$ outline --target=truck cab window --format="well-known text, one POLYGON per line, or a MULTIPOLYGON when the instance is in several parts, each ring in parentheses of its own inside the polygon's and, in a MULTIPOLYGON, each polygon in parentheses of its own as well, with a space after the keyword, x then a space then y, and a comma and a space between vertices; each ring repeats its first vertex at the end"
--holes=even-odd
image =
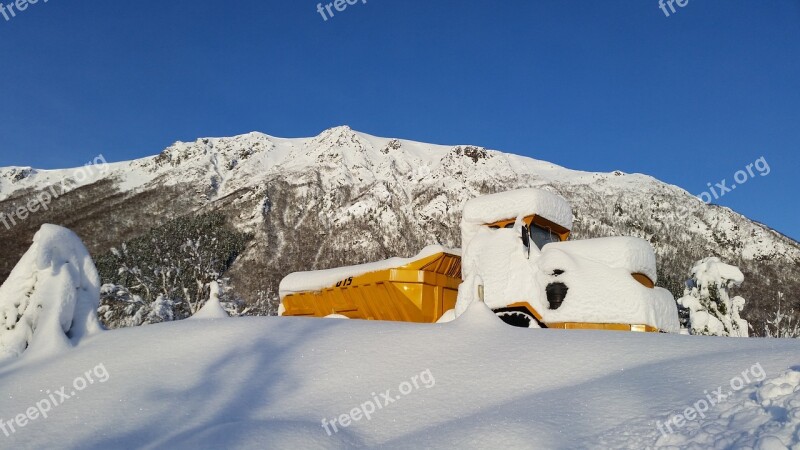
POLYGON ((561 240, 558 235, 550 230, 539 226, 533 223, 530 229, 530 234, 531 238, 538 248, 541 249, 546 243, 557 242, 561 240))

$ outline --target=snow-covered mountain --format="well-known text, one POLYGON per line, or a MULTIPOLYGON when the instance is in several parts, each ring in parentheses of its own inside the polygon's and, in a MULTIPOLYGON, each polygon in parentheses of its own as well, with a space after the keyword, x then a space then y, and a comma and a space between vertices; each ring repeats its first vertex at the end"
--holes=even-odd
POLYGON ((343 126, 327 130, 312 138, 282 139, 255 132, 230 138, 204 138, 191 143, 178 142, 153 157, 126 162, 50 171, 16 167, 0 169, 0 212, 10 213, 45 191, 67 192, 9 230, 0 222, 0 241, 5 244, 0 266, 0 280, 4 279, 30 243, 33 234, 45 221, 67 226, 78 233, 95 256, 176 217, 207 211, 223 212, 234 226, 254 236, 230 272, 237 294, 246 299, 276 295, 279 280, 289 272, 365 262, 394 255, 411 256, 429 243, 459 247, 459 222, 463 202, 480 194, 527 186, 540 187, 560 193, 572 203, 575 214, 575 238, 630 234, 650 240, 659 255, 660 284, 680 295, 687 270, 701 257, 716 256, 741 267, 747 280, 739 293, 749 300, 745 315, 759 327, 781 291, 792 301, 800 301, 800 244, 727 208, 706 205, 681 188, 641 174, 579 172, 534 159, 473 146, 444 146, 370 136, 343 126))

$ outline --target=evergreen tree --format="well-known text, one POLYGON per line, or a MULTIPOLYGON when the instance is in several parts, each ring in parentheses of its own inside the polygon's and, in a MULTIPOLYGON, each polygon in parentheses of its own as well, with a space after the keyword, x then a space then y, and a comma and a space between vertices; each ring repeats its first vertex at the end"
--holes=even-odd
POLYGON ((728 292, 730 288, 741 285, 744 279, 743 275, 737 267, 723 263, 718 257, 710 257, 698 261, 689 272, 691 278, 687 281, 684 296, 678 300, 678 304, 688 312, 688 329, 691 334, 721 336, 746 337, 750 334, 748 322, 740 317, 740 313, 744 307, 745 300, 738 296, 731 298, 728 292))

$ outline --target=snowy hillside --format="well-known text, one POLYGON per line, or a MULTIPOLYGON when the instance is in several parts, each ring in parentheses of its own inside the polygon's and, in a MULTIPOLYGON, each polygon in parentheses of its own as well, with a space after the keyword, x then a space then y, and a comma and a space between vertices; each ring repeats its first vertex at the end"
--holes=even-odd
POLYGON ((193 320, 103 332, 48 361, 22 359, 0 368, 0 419, 8 420, 31 409, 36 417, 0 436, 3 448, 338 448, 361 446, 396 448, 641 448, 673 445, 685 448, 797 448, 800 443, 800 341, 720 338, 655 334, 521 329, 505 325, 479 303, 454 322, 430 325, 324 319, 260 318, 193 320))
POLYGON ((542 187, 559 193, 569 200, 575 212, 575 238, 630 234, 651 241, 659 258, 660 283, 680 297, 688 269, 699 259, 713 255, 742 269, 746 280, 740 292, 749 302, 745 314, 751 323, 762 324, 781 291, 790 302, 800 302, 793 294, 800 291, 800 244, 725 208, 704 205, 682 189, 640 174, 578 172, 542 161, 472 146, 444 146, 372 136, 339 126, 312 138, 285 139, 254 133, 228 138, 209 138, 190 143, 176 143, 154 157, 79 170, 45 171, 26 168, 0 168, 0 211, 11 211, 55 185, 69 192, 53 200, 47 211, 40 211, 10 229, 0 226, 0 238, 9 247, 0 261, 0 280, 4 279, 30 243, 32 235, 42 223, 57 223, 73 229, 83 238, 95 258, 173 218, 212 210, 226 215, 233 226, 253 236, 229 273, 236 295, 247 300, 276 297, 280 279, 289 272, 368 262, 393 256, 411 256, 429 244, 460 247, 459 225, 463 203, 480 194, 522 187, 542 187), (688 205, 693 205, 687 218, 679 213, 688 205))

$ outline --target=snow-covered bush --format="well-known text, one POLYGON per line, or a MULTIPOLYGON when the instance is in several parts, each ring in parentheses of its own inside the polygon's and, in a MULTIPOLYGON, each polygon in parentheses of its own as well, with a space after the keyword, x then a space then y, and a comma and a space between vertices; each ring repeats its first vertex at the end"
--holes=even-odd
POLYGON ((175 320, 174 313, 175 302, 161 294, 159 294, 157 298, 150 304, 149 313, 146 319, 146 323, 158 323, 171 321, 175 320))
POLYGON ((723 263, 718 257, 710 257, 698 261, 689 272, 690 277, 683 297, 678 300, 678 304, 689 311, 688 329, 690 334, 720 336, 745 337, 749 335, 748 322, 740 317, 740 313, 746 304, 744 298, 738 296, 731 298, 728 292, 730 288, 741 285, 744 280, 743 274, 737 267, 723 263))
POLYGON ((777 309, 772 318, 766 320, 766 324, 764 330, 764 337, 781 338, 800 338, 800 320, 798 320, 796 312, 792 309, 785 310, 784 304, 784 294, 779 291, 778 296, 777 309))
POLYGON ((86 335, 97 332, 102 329, 97 317, 100 283, 96 268, 87 250, 77 235, 67 229, 53 225, 43 225, 36 234, 30 247, 0 289, 0 359, 21 355, 24 351, 27 355, 47 356, 61 352, 76 344, 86 335))
POLYGON ((216 281, 210 282, 210 297, 205 303, 203 307, 192 316, 192 319, 210 319, 225 318, 229 317, 220 300, 220 284, 216 281))
POLYGON ((106 284, 101 287, 100 292, 102 303, 98 310, 99 317, 108 328, 118 328, 142 325, 144 319, 149 313, 148 304, 143 300, 141 296, 133 294, 124 286, 112 284, 106 284))

